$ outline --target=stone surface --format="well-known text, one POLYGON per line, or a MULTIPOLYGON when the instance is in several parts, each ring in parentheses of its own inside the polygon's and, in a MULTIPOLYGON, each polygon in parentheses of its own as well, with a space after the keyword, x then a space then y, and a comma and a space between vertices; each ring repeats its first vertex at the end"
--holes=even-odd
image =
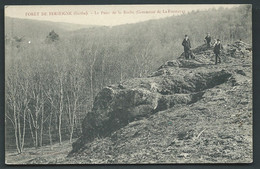
POLYGON ((73 144, 73 150, 77 151, 85 144, 92 141, 97 137, 104 137, 108 136, 113 132, 129 124, 130 122, 140 118, 147 117, 159 111, 165 110, 179 104, 187 105, 195 102, 202 98, 205 90, 229 81, 234 86, 240 83, 236 79, 237 73, 242 76, 246 74, 241 70, 232 71, 227 69, 223 69, 209 64, 210 60, 208 57, 207 61, 200 59, 206 54, 211 53, 211 49, 209 49, 204 45, 192 50, 197 55, 196 59, 190 60, 185 60, 181 58, 176 60, 168 61, 164 64, 156 71, 146 78, 137 78, 124 81, 118 84, 107 87, 101 90, 96 97, 91 111, 86 116, 82 123, 83 133, 80 139, 73 144))

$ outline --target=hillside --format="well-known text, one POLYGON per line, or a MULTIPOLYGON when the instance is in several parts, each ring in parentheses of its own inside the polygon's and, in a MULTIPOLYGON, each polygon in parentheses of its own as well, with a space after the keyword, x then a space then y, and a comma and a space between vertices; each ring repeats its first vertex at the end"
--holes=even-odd
POLYGON ((206 11, 195 11, 179 16, 111 27, 104 26, 78 29, 74 31, 69 31, 62 28, 67 24, 15 19, 6 25, 6 33, 11 31, 18 34, 6 35, 5 51, 6 103, 5 141, 6 159, 7 163, 19 164, 38 163, 125 163, 127 158, 130 163, 167 162, 235 162, 249 162, 252 158, 251 126, 252 100, 252 62, 251 49, 252 34, 251 5, 242 5, 228 9, 210 9, 206 11), (214 56, 212 48, 208 49, 202 45, 206 32, 211 32, 212 40, 219 38, 224 46, 221 65, 214 65, 214 56), (181 43, 185 34, 189 35, 195 60, 185 60, 181 54, 183 50, 181 43), (208 150, 203 154, 202 149, 208 150), (55 32, 49 33, 53 28, 55 32))
POLYGON ((226 47, 222 55, 223 63, 214 66, 214 56, 211 49, 201 46, 193 50, 196 56, 195 60, 185 60, 181 57, 176 60, 168 61, 156 71, 145 78, 136 78, 123 81, 119 84, 107 86, 96 97, 92 111, 87 114, 83 122, 83 132, 81 137, 73 144, 73 148, 68 157, 61 157, 54 159, 43 157, 30 161, 31 164, 38 163, 83 164, 146 163, 252 163, 252 56, 244 42, 237 42, 226 47))
MULTIPOLYGON (((114 76, 119 78, 122 73, 123 75, 123 79, 128 78, 146 76, 165 62, 172 59, 176 59, 183 50, 181 43, 185 34, 188 34, 191 41, 191 47, 195 48, 203 43, 205 37, 207 32, 211 32, 212 39, 221 39, 223 44, 231 43, 240 39, 250 44, 252 43, 252 30, 250 6, 242 5, 241 7, 229 9, 223 9, 204 11, 195 11, 179 16, 173 16, 161 19, 146 21, 134 24, 127 24, 110 27, 100 27, 96 29, 83 29, 74 31, 73 35, 79 39, 83 39, 99 41, 105 44, 102 46, 102 50, 107 51, 106 55, 110 58, 108 62, 115 67, 125 67, 120 74, 116 72, 108 73, 107 76, 114 76)), ((102 65, 101 61, 96 61, 97 65, 102 65)), ((111 80, 110 78, 105 81, 111 80)), ((87 43, 83 40, 84 43, 87 43)))
POLYGON ((17 18, 5 17, 5 34, 12 37, 16 36, 21 37, 26 36, 24 37, 31 38, 35 38, 42 39, 46 37, 50 31, 55 30, 55 32, 59 33, 60 34, 68 33, 69 31, 73 31, 85 28, 96 27, 93 25, 86 25, 74 24, 62 22, 41 21, 37 20, 27 19, 21 19, 17 18))

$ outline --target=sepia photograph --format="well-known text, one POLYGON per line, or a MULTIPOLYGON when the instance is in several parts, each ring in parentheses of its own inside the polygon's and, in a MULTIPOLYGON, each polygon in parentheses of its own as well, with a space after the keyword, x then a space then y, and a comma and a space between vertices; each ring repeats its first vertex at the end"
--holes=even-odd
POLYGON ((253 76, 252 66, 253 62, 252 35, 252 4, 246 4, 157 4, 154 5, 6 5, 4 11, 5 91, 5 164, 10 165, 73 164, 237 164, 253 162, 253 76))

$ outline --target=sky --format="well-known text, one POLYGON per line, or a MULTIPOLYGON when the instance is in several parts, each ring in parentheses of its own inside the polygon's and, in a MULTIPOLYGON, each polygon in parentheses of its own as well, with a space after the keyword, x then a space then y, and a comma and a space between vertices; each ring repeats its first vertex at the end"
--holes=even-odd
POLYGON ((180 15, 185 14, 194 10, 207 10, 213 8, 220 8, 218 7, 231 8, 239 5, 236 4, 218 5, 214 5, 209 5, 55 5, 51 5, 17 6, 5 6, 5 16, 17 18, 31 19, 48 21, 57 22, 62 22, 78 24, 87 25, 97 25, 112 26, 130 23, 135 23, 148 20, 155 19, 163 18, 175 15, 180 15))

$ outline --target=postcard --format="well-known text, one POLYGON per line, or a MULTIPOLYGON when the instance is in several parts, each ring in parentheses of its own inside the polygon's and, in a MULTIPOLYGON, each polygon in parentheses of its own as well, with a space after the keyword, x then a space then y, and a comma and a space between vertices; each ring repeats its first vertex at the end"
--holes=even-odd
POLYGON ((7 165, 68 164, 176 164, 221 163, 225 164, 236 163, 253 163, 253 152, 252 67, 252 4, 210 4, 157 5, 37 5, 5 6, 5 161, 7 165))

